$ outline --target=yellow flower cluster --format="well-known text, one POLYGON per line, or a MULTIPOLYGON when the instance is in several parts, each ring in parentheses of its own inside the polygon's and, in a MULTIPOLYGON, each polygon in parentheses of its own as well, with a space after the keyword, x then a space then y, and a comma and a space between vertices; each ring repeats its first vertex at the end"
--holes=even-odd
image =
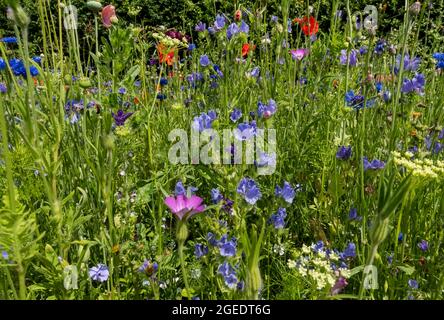
POLYGON ((412 172, 413 176, 421 177, 425 178, 436 179, 444 177, 444 161, 436 160, 438 161, 433 161, 429 159, 412 159, 413 154, 409 152, 405 152, 403 156, 400 152, 394 151, 392 154, 394 158, 394 163, 399 166, 405 167, 408 171, 412 172))

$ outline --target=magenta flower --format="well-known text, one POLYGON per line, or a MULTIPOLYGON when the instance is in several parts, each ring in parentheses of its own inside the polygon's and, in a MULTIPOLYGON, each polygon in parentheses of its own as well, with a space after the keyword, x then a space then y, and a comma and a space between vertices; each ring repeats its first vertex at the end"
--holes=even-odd
POLYGON ((306 49, 299 49, 295 50, 290 50, 290 54, 291 54, 293 60, 299 60, 299 61, 303 59, 307 54, 308 56, 308 50, 306 49))
POLYGON ((103 24, 106 28, 110 28, 111 27, 113 22, 117 22, 118 20, 116 14, 115 7, 112 5, 106 5, 102 10, 101 16, 102 14, 102 20, 103 24))
POLYGON ((187 197, 183 195, 179 195, 175 197, 174 196, 170 196, 165 199, 165 203, 169 208, 174 215, 176 215, 179 220, 185 220, 194 215, 203 211, 205 207, 202 203, 203 199, 197 196, 193 195, 191 197, 187 197))

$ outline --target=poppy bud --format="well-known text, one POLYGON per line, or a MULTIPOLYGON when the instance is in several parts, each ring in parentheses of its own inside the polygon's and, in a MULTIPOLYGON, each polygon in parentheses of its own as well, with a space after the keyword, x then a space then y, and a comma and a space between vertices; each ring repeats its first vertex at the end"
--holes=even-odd
POLYGON ((80 87, 86 89, 91 87, 92 85, 92 84, 90 79, 86 77, 82 77, 79 81, 79 83, 80 87))
POLYGON ((236 21, 240 21, 242 18, 242 12, 239 8, 237 11, 236 9, 235 15, 235 19, 236 21))
POLYGON ((100 11, 102 8, 102 4, 98 1, 88 1, 86 4, 87 8, 93 11, 100 11))
POLYGON ((418 1, 417 1, 411 5, 410 8, 410 13, 414 15, 418 15, 420 13, 421 7, 421 3, 418 1))

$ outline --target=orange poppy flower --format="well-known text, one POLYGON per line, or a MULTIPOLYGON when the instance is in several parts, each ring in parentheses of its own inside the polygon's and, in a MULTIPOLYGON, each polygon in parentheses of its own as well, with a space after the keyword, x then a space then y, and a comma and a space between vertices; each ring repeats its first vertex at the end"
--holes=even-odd
POLYGON ((301 18, 303 19, 297 18, 292 21, 295 23, 299 23, 300 26, 303 32, 306 36, 310 36, 315 34, 318 32, 319 28, 319 24, 313 16, 308 17, 304 16, 306 17, 301 18))
POLYGON ((247 57, 250 51, 252 51, 257 47, 254 45, 250 46, 250 44, 246 43, 247 44, 243 44, 242 49, 242 57, 247 57))
POLYGON ((175 55, 175 51, 176 49, 174 48, 167 53, 166 50, 165 46, 162 44, 158 44, 157 47, 157 49, 159 57, 159 61, 162 63, 166 63, 171 66, 172 64, 173 66, 175 55))

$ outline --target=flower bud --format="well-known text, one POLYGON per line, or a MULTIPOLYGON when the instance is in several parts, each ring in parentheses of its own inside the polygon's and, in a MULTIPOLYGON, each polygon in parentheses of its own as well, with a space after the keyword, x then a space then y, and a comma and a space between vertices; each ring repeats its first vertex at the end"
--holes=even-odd
POLYGON ((102 4, 98 1, 88 1, 86 4, 87 8, 93 11, 100 11, 102 8, 102 4))
POLYGON ((237 11, 236 9, 235 15, 235 19, 236 21, 240 21, 242 18, 242 12, 239 8, 237 11))
POLYGON ((188 229, 186 223, 179 221, 176 234, 177 241, 180 243, 184 243, 188 237, 189 231, 188 233, 188 229))
POLYGON ((410 9, 410 13, 414 15, 418 15, 420 13, 421 9, 421 3, 418 1, 417 1, 411 5, 409 11, 410 9))
POLYGON ((82 77, 79 81, 79 83, 80 87, 86 89, 91 87, 92 85, 92 84, 90 79, 86 77, 82 77))
POLYGON ((114 140, 114 136, 112 135, 108 135, 104 137, 102 141, 103 141, 103 146, 108 150, 113 150, 115 146, 114 140))
POLYGON ((370 232, 370 235, 371 241, 374 245, 378 245, 380 244, 384 241, 388 234, 391 228, 389 223, 389 219, 387 218, 381 220, 378 218, 372 228, 370 232))

